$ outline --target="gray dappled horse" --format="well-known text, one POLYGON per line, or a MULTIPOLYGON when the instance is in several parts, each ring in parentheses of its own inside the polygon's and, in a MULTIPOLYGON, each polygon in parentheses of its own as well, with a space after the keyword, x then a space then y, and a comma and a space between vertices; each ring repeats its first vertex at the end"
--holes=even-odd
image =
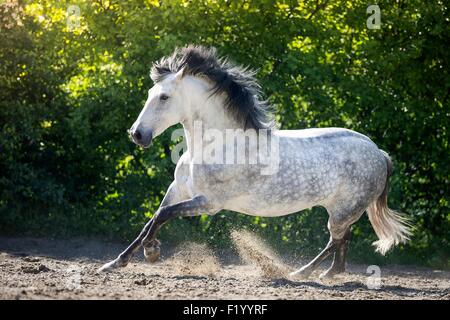
MULTIPOLYGON (((384 254, 394 245, 407 240, 410 235, 410 228, 405 218, 387 207, 388 181, 392 171, 392 163, 387 153, 379 149, 368 137, 350 130, 339 128, 332 128, 297 130, 277 130, 273 125, 267 104, 260 99, 259 88, 252 72, 218 57, 215 49, 198 46, 190 46, 173 51, 172 55, 163 58, 152 66, 151 76, 155 84, 149 91, 146 103, 138 118, 129 131, 134 143, 147 148, 152 140, 168 128, 179 123, 183 124, 187 147, 177 164, 174 178, 158 210, 130 246, 115 259, 101 267, 99 271, 126 266, 136 250, 142 246, 147 260, 153 263, 159 256, 159 242, 155 236, 161 225, 175 217, 193 216, 206 213, 212 215, 224 209, 256 216, 272 217, 286 215, 315 206, 323 206, 329 213, 328 225, 330 240, 322 252, 305 266, 290 275, 306 278, 327 257, 334 253, 333 265, 321 276, 331 276, 344 271, 351 226, 366 211, 379 240, 374 243, 378 251, 384 254), (215 150, 233 151, 238 141, 246 141, 248 132, 254 131, 257 135, 264 136, 265 142, 276 150, 276 161, 264 159, 264 154, 270 156, 271 152, 258 154, 260 161, 250 163, 222 162, 204 162, 202 157, 205 146, 199 143, 194 131, 197 123, 201 123, 200 139, 211 140, 211 132, 226 135, 226 131, 234 130, 235 139, 231 141, 217 139, 220 148, 215 150), (275 162, 275 170, 262 171, 275 162)), ((253 146, 249 143, 244 146, 244 152, 257 153, 260 145, 253 146)))

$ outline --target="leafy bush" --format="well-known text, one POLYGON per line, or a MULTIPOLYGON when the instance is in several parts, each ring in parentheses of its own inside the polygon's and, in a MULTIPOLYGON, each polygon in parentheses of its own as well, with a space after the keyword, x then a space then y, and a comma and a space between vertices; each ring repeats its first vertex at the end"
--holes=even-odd
MULTIPOLYGON (((398 248, 386 259, 380 259, 369 246, 375 236, 366 218, 361 219, 353 229, 354 240, 351 252, 353 259, 370 262, 400 262, 449 267, 450 206, 449 201, 449 97, 450 87, 448 6, 443 2, 423 3, 419 1, 397 2, 379 1, 382 14, 381 30, 366 29, 366 1, 217 1, 211 0, 173 1, 127 1, 78 1, 81 10, 80 25, 70 29, 67 20, 67 7, 58 1, 23 1, 18 4, 8 2, 0 6, 0 220, 1 233, 63 236, 90 235, 120 239, 131 239, 157 208, 172 178, 174 166, 170 160, 170 131, 158 138, 151 150, 144 152, 131 144, 125 133, 140 111, 151 83, 148 75, 151 63, 177 46, 193 43, 216 46, 220 52, 238 62, 258 69, 258 77, 269 101, 276 107, 278 121, 283 129, 334 126, 346 127, 366 134, 393 157, 395 165, 390 201, 391 206, 407 213, 413 218, 417 230, 411 242, 398 248)), ((282 248, 313 256, 327 240, 326 213, 318 208, 302 213, 273 219, 256 218, 230 213, 174 221, 165 227, 161 236, 169 240, 183 239, 187 233, 218 246, 226 245, 230 228, 241 225, 254 229, 282 248)))

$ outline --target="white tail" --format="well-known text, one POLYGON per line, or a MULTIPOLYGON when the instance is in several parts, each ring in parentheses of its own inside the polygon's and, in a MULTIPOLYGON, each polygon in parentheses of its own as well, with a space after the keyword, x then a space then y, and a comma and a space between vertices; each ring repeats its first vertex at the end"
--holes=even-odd
POLYGON ((409 219, 402 214, 389 208, 387 203, 387 199, 389 184, 389 179, 392 173, 393 168, 391 159, 387 153, 381 150, 386 159, 387 165, 387 176, 385 188, 377 200, 370 204, 367 210, 369 219, 379 239, 372 244, 376 247, 376 251, 384 255, 392 246, 406 242, 412 234, 409 219))

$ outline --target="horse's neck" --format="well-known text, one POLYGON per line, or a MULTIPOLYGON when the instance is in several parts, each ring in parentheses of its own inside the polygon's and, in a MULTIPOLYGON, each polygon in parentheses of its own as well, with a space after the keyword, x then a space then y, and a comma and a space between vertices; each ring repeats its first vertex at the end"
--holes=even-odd
POLYGON ((220 131, 225 136, 226 129, 237 129, 242 128, 242 125, 236 122, 226 111, 221 99, 214 98, 210 99, 208 104, 199 107, 199 109, 192 113, 192 117, 182 122, 184 128, 188 151, 193 150, 194 142, 198 140, 201 136, 202 140, 208 132, 215 131, 215 132, 220 131))

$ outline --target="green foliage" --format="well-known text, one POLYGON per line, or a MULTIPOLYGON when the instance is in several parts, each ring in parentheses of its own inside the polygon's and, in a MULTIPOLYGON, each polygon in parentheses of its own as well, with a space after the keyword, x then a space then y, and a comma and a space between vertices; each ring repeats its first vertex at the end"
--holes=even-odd
MULTIPOLYGON (((370 262, 400 262, 449 267, 450 230, 449 147, 450 106, 449 49, 450 34, 448 7, 444 2, 398 1, 380 1, 382 26, 378 30, 369 30, 366 26, 366 1, 252 1, 182 0, 103 1, 51 1, 8 3, 0 5, 0 231, 4 233, 23 233, 35 235, 93 235, 130 240, 156 209, 172 179, 174 166, 170 159, 170 131, 158 138, 151 149, 144 152, 129 141, 126 132, 140 111, 151 83, 148 75, 151 63, 177 46, 193 43, 216 46, 220 52, 238 62, 258 69, 258 77, 269 101, 276 107, 278 121, 283 129, 334 126, 347 127, 366 134, 392 155, 396 168, 392 181, 390 204, 412 217, 417 230, 411 242, 394 250, 387 260, 374 254, 370 244, 376 238, 365 217, 353 229, 352 257, 356 260, 370 262), (77 4, 81 10, 79 25, 69 29, 66 10, 69 4, 77 4)), ((244 226, 260 233, 278 247, 312 256, 327 241, 326 214, 321 208, 302 213, 279 218, 265 219, 224 212, 214 216, 178 220, 166 225, 162 231, 162 238, 178 241, 192 237, 222 247, 229 243, 228 233, 234 226, 244 226)))

